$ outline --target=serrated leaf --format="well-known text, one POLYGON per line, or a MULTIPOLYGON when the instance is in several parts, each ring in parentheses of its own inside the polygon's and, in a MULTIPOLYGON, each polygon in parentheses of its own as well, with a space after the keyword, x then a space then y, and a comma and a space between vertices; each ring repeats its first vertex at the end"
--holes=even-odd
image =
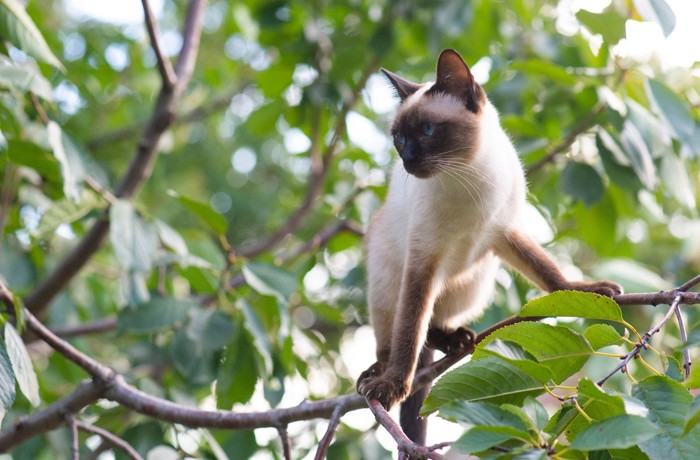
POLYGON ((593 423, 576 436, 571 445, 574 449, 586 451, 608 449, 622 449, 627 448, 648 440, 656 436, 660 429, 653 423, 642 417, 625 414, 624 414, 593 423))
POLYGON ((472 360, 482 359, 488 357, 496 357, 519 369, 529 375, 533 375, 544 381, 554 380, 554 376, 549 368, 536 362, 533 356, 528 353, 521 347, 518 344, 495 339, 477 348, 472 356, 472 360))
POLYGON ((5 323, 4 337, 7 354, 11 363, 14 374, 21 392, 27 397, 32 406, 37 407, 40 403, 38 382, 31 360, 24 344, 14 327, 11 323, 5 323))
POLYGON ((212 360, 212 353, 204 349, 199 341, 190 339, 185 330, 181 329, 176 332, 171 344, 170 349, 171 359, 176 369, 189 381, 193 383, 207 383, 211 380, 207 377, 210 375, 210 364, 212 360))
POLYGON ((188 249, 185 241, 181 235, 173 228, 161 220, 156 220, 154 223, 158 236, 162 244, 172 250, 176 254, 182 256, 188 256, 188 249))
POLYGON ((621 310, 618 304, 608 297, 595 293, 575 291, 556 291, 547 295, 531 300, 524 305, 518 316, 525 317, 573 317, 621 322, 623 319, 621 310))
POLYGON ((551 372, 555 383, 559 383, 579 370, 594 352, 584 337, 568 328, 560 326, 552 326, 542 323, 524 322, 515 324, 499 329, 487 337, 477 348, 485 346, 490 342, 496 339, 515 343, 531 354, 538 363, 547 367, 551 372))
POLYGON ((268 263, 257 261, 252 261, 243 266, 242 271, 248 285, 261 294, 274 296, 283 300, 288 299, 297 289, 298 285, 296 277, 284 269, 268 263))
POLYGON ((180 195, 173 191, 169 191, 168 194, 176 199, 191 212, 204 223, 209 226, 212 230, 219 235, 225 235, 228 228, 228 223, 225 217, 214 210, 208 204, 200 202, 191 198, 180 195))
POLYGON ((77 202, 80 198, 82 194, 82 183, 87 173, 87 167, 80 153, 73 143, 65 137, 61 128, 57 123, 50 120, 46 128, 47 132, 47 139, 55 157, 59 162, 63 179, 63 189, 65 196, 77 202))
POLYGON ((110 240, 118 260, 125 269, 144 273, 150 271, 157 246, 157 240, 154 228, 140 217, 133 208, 132 204, 125 200, 118 200, 110 207, 110 240))
POLYGON ((121 288, 121 293, 128 306, 132 307, 136 307, 149 301, 151 298, 148 288, 145 275, 143 272, 135 271, 126 271, 121 274, 120 280, 121 288))
POLYGON ((233 335, 231 340, 224 353, 223 360, 219 366, 216 386, 217 408, 230 410, 233 404, 247 402, 253 395, 258 377, 256 367, 254 352, 256 348, 243 329, 238 327, 233 335))
POLYGON ((8 143, 7 156, 13 163, 29 167, 48 179, 57 182, 62 181, 60 165, 54 156, 34 143, 18 139, 9 139, 8 143))
POLYGON ((185 320, 190 309, 197 308, 199 303, 192 299, 180 299, 156 297, 134 309, 123 309, 118 315, 118 331, 123 332, 134 333, 139 334, 156 332, 160 330, 172 327, 185 320))
POLYGON ((621 343, 622 337, 612 326, 604 324, 595 324, 588 327, 583 334, 590 344, 593 349, 597 350, 604 347, 621 343))
POLYGON ((626 18, 610 8, 601 13, 594 13, 584 10, 579 10, 576 14, 577 19, 589 30, 594 34, 600 34, 609 45, 613 45, 620 41, 626 34, 625 25, 626 18))
POLYGON ((22 92, 28 91, 50 102, 53 101, 53 90, 50 83, 38 72, 38 69, 29 66, 21 67, 10 65, 4 65, 0 64, 0 87, 2 87, 22 92))
POLYGON ((646 21, 655 22, 661 26, 665 37, 669 36, 675 28, 676 24, 676 17, 673 11, 665 0, 633 0, 636 8, 641 17, 646 21))
POLYGON ((639 445, 642 451, 646 453, 652 460, 665 460, 670 458, 682 460, 696 459, 700 448, 700 427, 696 426, 685 434, 686 417, 689 411, 693 398, 687 390, 679 383, 665 376, 653 376, 643 380, 633 388, 633 395, 647 406, 649 410, 648 419, 661 428, 661 433, 639 445))
POLYGON ((599 201, 603 197, 605 190, 603 182, 600 176, 594 168, 588 164, 571 161, 568 162, 561 175, 559 184, 562 191, 575 199, 582 201, 587 207, 599 201))
POLYGON ((8 356, 4 340, 0 340, 0 424, 6 413, 12 406, 14 402, 16 394, 15 385, 15 376, 13 371, 11 362, 8 356))
MULTIPOLYGON (((628 413, 624 399, 620 394, 611 394, 602 389, 595 383, 587 378, 579 380, 578 389, 578 393, 579 403, 587 415, 595 421, 601 421, 619 415, 628 413)), ((573 439, 581 432, 590 426, 590 422, 576 411, 566 428, 567 439, 573 439)), ((633 415, 646 415, 642 413, 634 413, 633 415)))
POLYGON ((428 414, 437 410, 444 404, 455 401, 482 402, 521 404, 524 399, 529 396, 537 396, 544 392, 543 387, 544 381, 538 380, 537 376, 532 376, 509 364, 497 358, 489 357, 467 363, 445 374, 434 386, 424 404, 421 413, 428 414))
POLYGON ((51 51, 41 33, 27 13, 23 5, 18 0, 0 0, 0 36, 9 41, 18 48, 40 61, 46 62, 63 71, 65 70, 62 64, 51 51))

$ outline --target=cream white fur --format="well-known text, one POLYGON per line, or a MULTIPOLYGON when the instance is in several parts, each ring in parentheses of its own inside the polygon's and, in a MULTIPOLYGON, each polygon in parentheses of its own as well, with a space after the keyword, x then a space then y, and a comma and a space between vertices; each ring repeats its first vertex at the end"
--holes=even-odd
MULTIPOLYGON (((427 179, 420 179, 406 173, 400 160, 394 166, 386 203, 375 216, 368 232, 367 252, 369 277, 369 303, 372 323, 375 329, 379 356, 390 347, 394 319, 397 312, 403 275, 408 265, 421 263, 416 257, 437 260, 430 296, 435 303, 430 324, 444 328, 455 328, 479 316, 491 301, 494 289, 494 278, 499 262, 492 249, 518 221, 525 202, 526 189, 523 170, 516 151, 501 126, 496 110, 488 100, 482 110, 476 150, 465 163, 471 168, 466 174, 461 168, 448 173, 441 172, 427 179)), ((426 84, 423 88, 405 100, 400 106, 398 115, 419 103, 426 104, 420 109, 439 118, 447 113, 451 116, 472 116, 456 98, 447 94, 432 98, 430 102, 421 101, 426 88, 432 85, 426 84)))

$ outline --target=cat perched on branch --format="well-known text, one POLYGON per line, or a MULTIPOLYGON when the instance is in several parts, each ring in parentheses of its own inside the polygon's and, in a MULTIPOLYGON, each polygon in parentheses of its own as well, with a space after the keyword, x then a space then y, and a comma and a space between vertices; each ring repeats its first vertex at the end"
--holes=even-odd
MULTIPOLYGON (((368 302, 377 344, 377 361, 358 378, 358 391, 368 399, 375 399, 388 409, 407 398, 419 360, 423 366, 432 361, 432 348, 453 354, 473 337, 463 325, 483 314, 493 295, 495 275, 501 259, 544 291, 569 290, 589 291, 611 296, 621 293, 621 286, 611 282, 577 282, 567 280, 547 252, 523 231, 522 212, 526 202, 526 184, 523 169, 515 149, 500 124, 497 112, 459 54, 448 48, 439 55, 436 81, 420 84, 410 82, 383 69, 401 100, 391 128, 394 144, 402 160, 394 166, 386 203, 373 218, 366 239, 368 267, 368 302)), ((425 395, 423 390, 404 403, 401 423, 413 441, 424 442, 425 423, 415 417, 425 395)))

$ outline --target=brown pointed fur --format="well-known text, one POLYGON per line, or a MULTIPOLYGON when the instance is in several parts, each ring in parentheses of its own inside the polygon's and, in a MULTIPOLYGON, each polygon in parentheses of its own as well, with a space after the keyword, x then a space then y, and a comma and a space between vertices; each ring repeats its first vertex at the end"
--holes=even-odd
POLYGON ((401 100, 391 130, 401 160, 394 168, 386 203, 373 218, 366 241, 368 273, 368 304, 377 343, 377 363, 358 378, 358 391, 367 398, 379 400, 387 409, 406 398, 415 372, 420 350, 430 329, 449 352, 455 348, 452 338, 469 339, 463 325, 479 316, 488 305, 494 290, 494 279, 500 258, 544 290, 577 289, 612 295, 621 292, 620 286, 610 282, 571 282, 566 279, 547 253, 521 230, 521 215, 525 202, 526 188, 523 170, 516 152, 500 125, 497 113, 459 55, 454 50, 444 50, 439 57, 436 82, 419 85, 409 82, 394 74, 387 73, 401 100))

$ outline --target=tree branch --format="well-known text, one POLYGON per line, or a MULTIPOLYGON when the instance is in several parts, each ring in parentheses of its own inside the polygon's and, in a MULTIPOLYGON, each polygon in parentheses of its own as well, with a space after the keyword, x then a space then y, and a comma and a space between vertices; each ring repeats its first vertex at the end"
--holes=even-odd
POLYGON ((166 56, 162 52, 159 41, 159 28, 149 4, 148 0, 142 0, 145 22, 151 43, 151 47, 156 57, 157 63, 163 84, 171 88, 176 84, 177 78, 170 62, 166 56))
MULTIPOLYGON (((191 0, 185 21, 184 41, 175 72, 178 81, 173 88, 164 80, 150 119, 138 144, 136 153, 115 194, 117 198, 132 199, 146 180, 150 177, 154 163, 158 155, 158 144, 162 135, 172 124, 174 116, 174 108, 180 100, 183 90, 189 82, 194 66, 201 29, 201 17, 206 4, 206 0, 191 0)), ((83 237, 77 245, 25 299, 25 305, 36 314, 42 312, 52 300, 83 267, 103 244, 109 231, 109 220, 104 214, 83 237)))
POLYGON ((375 57, 366 68, 358 81, 352 94, 349 99, 345 101, 337 117, 332 139, 318 161, 312 145, 312 171, 307 190, 300 206, 292 213, 281 227, 266 238, 242 247, 236 251, 238 255, 249 258, 254 257, 274 247, 288 235, 296 231, 313 208, 316 200, 323 188, 330 161, 345 133, 346 128, 345 119, 347 115, 359 99, 361 92, 364 88, 368 79, 379 68, 379 57, 375 57))
POLYGON ((74 423, 79 430, 98 435, 109 445, 124 452, 127 456, 134 460, 143 460, 143 457, 129 444, 126 441, 110 432, 101 428, 78 420, 74 420, 74 423))

